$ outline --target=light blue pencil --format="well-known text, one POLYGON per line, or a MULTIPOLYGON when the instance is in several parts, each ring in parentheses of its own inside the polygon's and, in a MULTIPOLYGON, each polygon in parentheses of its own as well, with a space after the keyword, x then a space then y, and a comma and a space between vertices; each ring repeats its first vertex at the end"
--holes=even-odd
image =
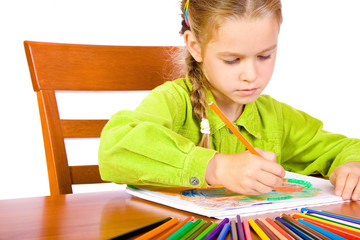
POLYGON ((230 225, 229 223, 226 223, 222 229, 217 239, 218 240, 224 240, 227 235, 228 231, 229 231, 230 225))

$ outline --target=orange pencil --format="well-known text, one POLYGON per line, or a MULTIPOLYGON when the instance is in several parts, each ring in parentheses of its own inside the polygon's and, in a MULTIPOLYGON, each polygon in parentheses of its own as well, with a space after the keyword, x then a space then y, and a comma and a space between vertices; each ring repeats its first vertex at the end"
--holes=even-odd
POLYGON ((137 238, 135 239, 138 240, 147 240, 151 239, 155 236, 163 232, 177 223, 179 219, 177 218, 172 218, 172 219, 168 221, 154 229, 144 234, 137 238))
POLYGON ((160 240, 163 240, 170 236, 171 235, 179 229, 188 222, 194 220, 194 218, 195 217, 191 216, 187 218, 186 219, 169 230, 161 236, 159 236, 161 237, 156 239, 160 240))
POLYGON ((247 140, 240 132, 230 121, 221 111, 213 102, 210 102, 209 105, 210 107, 219 117, 226 125, 235 135, 245 146, 252 154, 256 155, 261 156, 247 140))
POLYGON ((264 219, 263 218, 259 218, 260 221, 275 235, 278 239, 283 240, 291 240, 289 239, 288 239, 284 236, 275 228, 268 222, 264 219))
POLYGON ((295 238, 294 238, 290 235, 282 228, 271 219, 267 217, 265 220, 276 229, 287 239, 291 240, 295 240, 295 238))

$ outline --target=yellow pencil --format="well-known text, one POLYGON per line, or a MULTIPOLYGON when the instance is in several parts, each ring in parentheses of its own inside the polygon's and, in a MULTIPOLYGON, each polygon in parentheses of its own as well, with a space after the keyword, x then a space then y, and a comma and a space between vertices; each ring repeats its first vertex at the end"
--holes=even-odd
POLYGON ((248 222, 250 225, 262 240, 271 240, 262 229, 258 226, 254 220, 250 219, 249 218, 248 222))

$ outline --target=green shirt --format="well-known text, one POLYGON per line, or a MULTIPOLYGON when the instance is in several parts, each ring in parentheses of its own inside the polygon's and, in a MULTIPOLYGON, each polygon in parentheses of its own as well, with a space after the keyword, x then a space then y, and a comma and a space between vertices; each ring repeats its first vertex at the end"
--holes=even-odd
MULTIPOLYGON (((244 146, 213 111, 209 108, 207 112, 210 128, 211 150, 196 146, 201 137, 199 120, 194 116, 189 95, 192 87, 188 79, 178 79, 171 82, 167 82, 151 91, 138 107, 133 111, 123 110, 113 115, 103 130, 100 141, 99 154, 99 164, 101 176, 104 180, 122 184, 172 186, 203 187, 208 186, 205 180, 205 173, 208 162, 216 152, 228 154, 238 153, 246 150, 244 146), (198 184, 194 184, 194 179, 198 180, 198 184)), ((254 102, 246 105, 242 114, 234 123, 248 141, 255 147, 276 153, 277 162, 283 166, 285 170, 307 175, 317 173, 328 176, 336 166, 343 164, 349 161, 360 161, 360 140, 347 138, 345 136, 324 131, 322 122, 304 113, 274 99, 267 95, 262 95, 254 102)), ((216 102, 209 91, 208 100, 216 102)))

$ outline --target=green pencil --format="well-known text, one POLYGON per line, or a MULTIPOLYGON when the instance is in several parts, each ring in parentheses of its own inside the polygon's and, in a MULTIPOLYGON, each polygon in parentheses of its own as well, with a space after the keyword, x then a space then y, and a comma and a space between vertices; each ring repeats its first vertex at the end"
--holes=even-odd
POLYGON ((194 239, 196 240, 201 240, 207 236, 218 224, 216 223, 212 223, 209 227, 204 230, 199 236, 194 239))
POLYGON ((206 222, 205 225, 204 225, 199 229, 188 239, 186 240, 193 240, 199 235, 214 222, 210 221, 208 222, 206 222))
POLYGON ((198 220, 194 222, 194 223, 190 225, 185 229, 183 229, 183 230, 179 235, 174 238, 174 240, 178 240, 180 239, 186 234, 199 224, 199 223, 203 220, 199 219, 198 220))
POLYGON ((189 238, 193 235, 194 235, 196 231, 200 229, 200 228, 206 224, 206 223, 207 222, 202 219, 200 219, 196 221, 199 221, 196 225, 196 222, 194 224, 195 226, 188 232, 182 237, 181 236, 181 240, 185 240, 189 238))
POLYGON ((193 226, 194 222, 190 221, 188 222, 183 226, 167 238, 165 239, 168 240, 173 240, 184 231, 186 231, 186 229, 188 229, 192 224, 193 226))

